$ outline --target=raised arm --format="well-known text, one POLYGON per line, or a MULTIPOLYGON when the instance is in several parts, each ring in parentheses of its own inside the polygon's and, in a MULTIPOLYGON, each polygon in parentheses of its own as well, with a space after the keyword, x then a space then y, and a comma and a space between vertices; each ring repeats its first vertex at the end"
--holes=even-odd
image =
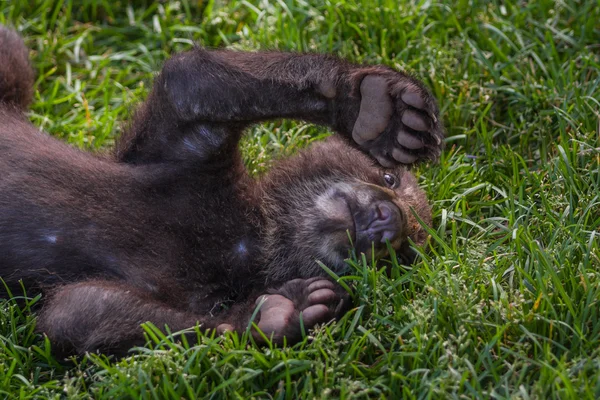
POLYGON ((443 133, 435 100, 418 80, 383 66, 357 66, 328 55, 262 52, 210 51, 198 49, 176 55, 167 62, 155 82, 150 96, 137 113, 133 123, 117 147, 119 160, 136 163, 177 160, 188 160, 203 163, 209 162, 217 156, 220 160, 237 145, 241 132, 248 124, 275 118, 292 118, 329 126, 375 158, 385 167, 400 163, 410 164, 422 159, 434 159, 438 157, 442 146, 443 133))

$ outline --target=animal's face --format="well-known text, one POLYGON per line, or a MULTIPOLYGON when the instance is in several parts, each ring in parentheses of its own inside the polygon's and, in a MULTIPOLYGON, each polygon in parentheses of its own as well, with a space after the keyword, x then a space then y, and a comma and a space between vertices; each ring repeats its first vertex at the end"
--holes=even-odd
POLYGON ((416 187, 413 176, 405 171, 379 171, 378 182, 361 180, 360 178, 342 180, 334 182, 316 198, 312 211, 303 224, 306 230, 313 229, 319 238, 320 243, 317 248, 320 257, 331 260, 338 264, 346 257, 353 244, 358 253, 364 253, 369 257, 374 250, 376 259, 388 254, 388 241, 394 249, 399 250, 406 241, 408 236, 414 236, 420 228, 412 216, 411 207, 415 206, 414 195, 421 191, 416 187))
POLYGON ((347 266, 344 261, 353 247, 357 252, 378 258, 388 254, 387 241, 399 253, 410 251, 406 245, 409 237, 417 243, 422 243, 426 236, 413 212, 429 224, 431 217, 431 212, 424 193, 417 185, 415 177, 403 168, 383 169, 366 156, 337 139, 330 138, 327 142, 317 144, 297 156, 304 161, 300 164, 294 161, 297 170, 278 168, 279 172, 270 179, 269 209, 273 213, 267 233, 269 248, 280 259, 289 259, 290 268, 299 263, 303 265, 302 270, 293 272, 308 275, 315 274, 319 267, 313 260, 318 259, 339 273, 343 273, 347 266), (314 270, 306 264, 315 264, 314 270))

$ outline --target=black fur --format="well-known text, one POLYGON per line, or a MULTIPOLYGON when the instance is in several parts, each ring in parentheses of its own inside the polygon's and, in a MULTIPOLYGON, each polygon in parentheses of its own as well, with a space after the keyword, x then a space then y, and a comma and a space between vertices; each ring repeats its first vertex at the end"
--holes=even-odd
POLYGON ((39 319, 39 329, 47 334, 58 349, 68 352, 102 351, 123 354, 134 344, 144 344, 140 324, 148 320, 161 327, 168 324, 173 332, 200 323, 204 329, 244 330, 261 294, 272 295, 261 310, 259 327, 279 339, 297 340, 300 311, 310 326, 340 315, 348 302, 342 290, 310 278, 324 275, 314 259, 320 259, 341 274, 345 270, 343 259, 350 248, 348 230, 359 251, 370 252, 372 240, 379 255, 385 254, 384 236, 398 249, 406 249, 407 236, 421 244, 425 237, 410 208, 429 222, 430 209, 413 176, 400 165, 385 169, 374 162, 389 166, 407 160, 436 159, 441 149, 442 130, 435 101, 418 81, 383 66, 356 66, 330 56, 271 52, 252 53, 196 49, 173 56, 165 65, 145 103, 141 105, 117 145, 114 158, 102 158, 71 147, 43 133, 29 123, 22 112, 30 101, 33 79, 22 41, 15 33, 0 26, 0 275, 14 291, 22 280, 29 291, 42 290, 46 298, 39 319), (256 180, 247 175, 237 145, 244 129, 252 123, 280 117, 295 118, 329 126, 340 134, 277 164, 271 172, 256 180), (383 173, 394 173, 400 184, 386 188, 383 173), (379 111, 371 111, 373 102, 380 104, 379 111))

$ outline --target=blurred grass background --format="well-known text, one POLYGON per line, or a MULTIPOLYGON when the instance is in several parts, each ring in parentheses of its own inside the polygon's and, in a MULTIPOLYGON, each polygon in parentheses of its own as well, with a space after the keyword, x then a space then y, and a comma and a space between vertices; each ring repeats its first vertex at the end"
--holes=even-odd
MULTIPOLYGON (((216 1, 0 0, 0 23, 16 27, 27 41, 38 76, 30 119, 38 127, 81 148, 107 152, 135 104, 143 99, 162 62, 172 53, 190 48, 194 41, 209 47, 330 52, 357 62, 383 63, 421 78, 439 99, 447 134, 447 148, 440 163, 416 171, 433 204, 435 217, 430 241, 417 264, 408 268, 392 261, 392 276, 384 274, 385 261, 375 264, 360 257, 350 260, 354 273, 345 279, 353 284, 356 307, 341 322, 318 329, 310 340, 286 349, 254 347, 238 336, 204 337, 198 347, 176 344, 150 326, 148 347, 119 362, 94 355, 66 363, 51 356, 48 341, 34 333, 35 313, 11 300, 0 301, 0 394, 8 398, 278 398, 600 398, 600 1, 445 1, 341 0, 216 1)), ((267 169, 271 160, 288 154, 329 133, 324 129, 290 121, 277 121, 252 128, 242 146, 250 169, 256 173, 267 169)))

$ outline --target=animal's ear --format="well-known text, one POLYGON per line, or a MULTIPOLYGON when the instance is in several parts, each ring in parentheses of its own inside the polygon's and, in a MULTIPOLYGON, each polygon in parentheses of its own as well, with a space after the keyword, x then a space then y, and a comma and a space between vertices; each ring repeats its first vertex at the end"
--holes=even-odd
POLYGON ((411 240, 418 246, 424 246, 427 241, 428 236, 429 236, 425 230, 421 227, 415 234, 411 236, 411 240))
POLYGON ((0 103, 8 103, 24 110, 28 107, 32 99, 33 95, 34 73, 29 61, 28 50, 20 36, 15 32, 7 28, 0 25, 0 103))
POLYGON ((425 245, 429 236, 424 226, 430 226, 432 222, 432 211, 424 192, 419 188, 420 194, 418 203, 413 206, 412 212, 417 214, 419 218, 410 218, 412 226, 408 227, 412 233, 409 236, 414 243, 418 246, 422 246, 425 245))

